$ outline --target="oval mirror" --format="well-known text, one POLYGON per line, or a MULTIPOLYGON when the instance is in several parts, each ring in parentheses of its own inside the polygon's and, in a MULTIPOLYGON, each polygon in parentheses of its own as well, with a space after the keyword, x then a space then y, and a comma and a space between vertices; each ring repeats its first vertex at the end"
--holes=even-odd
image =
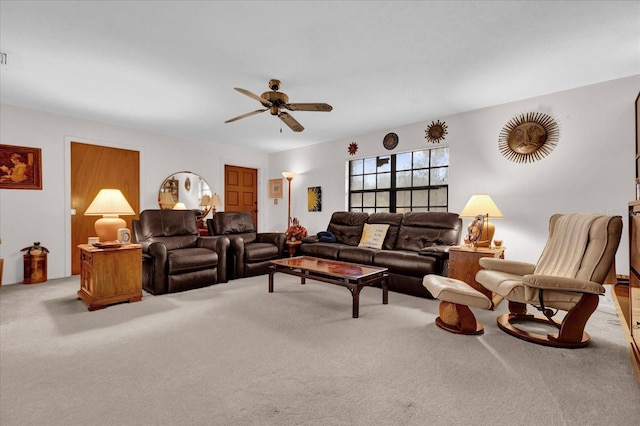
POLYGON ((181 171, 171 175, 164 180, 160 188, 158 198, 158 202, 161 209, 186 209, 195 211, 200 224, 211 211, 214 206, 212 200, 213 195, 209 185, 202 177, 194 173, 187 171, 181 171))

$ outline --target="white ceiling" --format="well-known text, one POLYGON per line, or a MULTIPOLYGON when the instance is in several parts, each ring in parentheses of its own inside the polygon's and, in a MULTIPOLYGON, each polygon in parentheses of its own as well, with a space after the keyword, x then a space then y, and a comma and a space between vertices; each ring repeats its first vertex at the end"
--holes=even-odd
POLYGON ((447 115, 633 75, 640 74, 640 1, 254 1, 0 1, 0 51, 8 54, 8 63, 0 72, 0 102, 171 135, 256 148, 269 153, 423 121, 427 124, 447 115), (325 102, 333 105, 333 112, 290 112, 306 129, 296 134, 267 112, 227 124, 226 119, 261 108, 258 102, 233 90, 237 86, 261 95, 271 78, 279 78, 291 102, 325 102))

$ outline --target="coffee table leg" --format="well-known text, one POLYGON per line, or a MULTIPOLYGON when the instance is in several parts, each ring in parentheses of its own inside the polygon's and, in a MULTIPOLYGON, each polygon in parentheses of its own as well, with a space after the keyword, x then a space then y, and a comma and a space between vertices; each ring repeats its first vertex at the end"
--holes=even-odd
POLYGON ((273 280, 275 271, 275 267, 274 266, 270 266, 269 269, 268 288, 269 293, 272 293, 273 291, 273 280))
POLYGON ((359 316, 359 295, 362 288, 362 287, 358 286, 352 287, 354 288, 349 287, 350 292, 351 290, 353 300, 352 317, 354 318, 358 318, 359 316))
POLYGON ((388 304, 388 291, 387 282, 388 274, 385 273, 383 277, 382 283, 383 297, 383 304, 388 304))

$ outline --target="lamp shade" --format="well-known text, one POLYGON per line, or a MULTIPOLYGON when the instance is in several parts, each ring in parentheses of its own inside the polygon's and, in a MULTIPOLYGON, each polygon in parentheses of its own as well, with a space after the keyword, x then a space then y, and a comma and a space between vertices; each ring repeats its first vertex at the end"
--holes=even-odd
POLYGON ((289 182, 290 181, 296 176, 296 173, 292 172, 288 172, 284 171, 286 172, 282 172, 282 176, 286 178, 289 182))
POLYGON ((211 206, 216 207, 224 205, 221 199, 217 193, 214 193, 211 199, 211 206))
POLYGON ((211 197, 207 194, 206 194, 202 196, 202 197, 199 204, 201 206, 211 206, 211 197))
POLYGON ((117 216, 122 215, 135 215, 134 211, 120 190, 116 189, 101 189, 98 194, 91 203, 84 214, 88 216, 95 215, 100 215, 104 216, 95 222, 94 227, 96 234, 102 242, 117 240, 117 229, 126 227, 126 222, 117 216))
POLYGON ((187 210, 187 209, 186 205, 182 202, 178 202, 173 206, 173 210, 187 210))
POLYGON ((134 211, 120 190, 116 189, 101 189, 98 194, 91 203, 84 214, 87 215, 135 215, 134 211))
POLYGON ((159 203, 162 209, 170 209, 174 206, 176 202, 173 197, 169 192, 162 192, 160 195, 159 203))
POLYGON ((478 215, 488 216, 491 218, 504 218, 504 217, 490 196, 486 194, 477 194, 471 196, 467 203, 460 214, 461 217, 470 218, 476 217, 478 215))
POLYGON ((474 243, 479 247, 490 247, 495 233, 495 226, 489 222, 489 218, 495 218, 500 219, 505 218, 489 195, 485 194, 475 194, 477 195, 472 195, 460 214, 461 217, 474 218, 478 216, 482 216, 486 218, 481 234, 477 241, 474 243))

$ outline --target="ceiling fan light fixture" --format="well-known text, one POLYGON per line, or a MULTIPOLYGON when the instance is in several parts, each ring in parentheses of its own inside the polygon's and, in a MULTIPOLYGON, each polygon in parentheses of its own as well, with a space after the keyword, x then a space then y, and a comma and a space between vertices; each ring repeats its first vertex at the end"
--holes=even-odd
POLYGON ((313 111, 328 112, 333 109, 331 105, 324 103, 289 103, 289 98, 287 94, 278 91, 280 87, 280 81, 275 79, 269 80, 269 87, 273 91, 268 91, 259 96, 245 89, 239 88, 233 88, 237 91, 261 103, 265 109, 243 114, 225 121, 225 123, 229 123, 269 110, 271 115, 278 116, 293 132, 302 132, 305 128, 288 113, 282 111, 283 108, 292 111, 313 111))

